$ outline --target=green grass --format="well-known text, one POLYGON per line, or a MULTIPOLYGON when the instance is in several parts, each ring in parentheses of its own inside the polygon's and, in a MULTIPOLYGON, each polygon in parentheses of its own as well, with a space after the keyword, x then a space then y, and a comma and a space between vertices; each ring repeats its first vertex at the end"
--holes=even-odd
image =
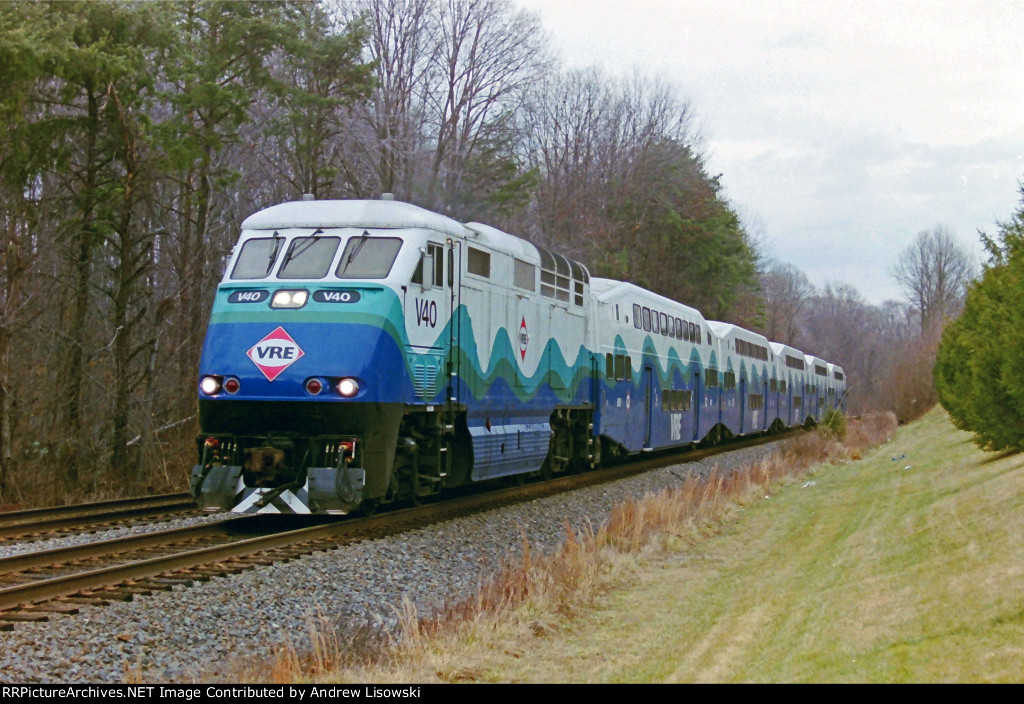
POLYGON ((556 638, 536 639, 515 658, 487 658, 477 666, 481 679, 503 681, 578 682, 1009 682, 1024 680, 1024 457, 982 453, 937 410, 915 424, 899 430, 893 442, 874 451, 858 462, 827 466, 770 496, 747 503, 738 519, 728 522, 718 535, 645 562, 632 589, 614 590, 590 616, 574 621, 556 638))

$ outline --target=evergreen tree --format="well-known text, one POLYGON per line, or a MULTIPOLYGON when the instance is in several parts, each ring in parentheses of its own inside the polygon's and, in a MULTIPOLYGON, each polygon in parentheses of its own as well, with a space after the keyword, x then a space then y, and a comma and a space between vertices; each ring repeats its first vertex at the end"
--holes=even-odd
POLYGON ((990 257, 982 278, 969 289, 963 314, 959 319, 947 327, 942 337, 935 367, 935 378, 939 399, 959 428, 975 433, 975 441, 984 448, 995 450, 1024 450, 1024 347, 1021 343, 1021 322, 1024 318, 1024 185, 1021 186, 1021 204, 1008 221, 999 223, 1000 231, 996 238, 981 237, 990 257))

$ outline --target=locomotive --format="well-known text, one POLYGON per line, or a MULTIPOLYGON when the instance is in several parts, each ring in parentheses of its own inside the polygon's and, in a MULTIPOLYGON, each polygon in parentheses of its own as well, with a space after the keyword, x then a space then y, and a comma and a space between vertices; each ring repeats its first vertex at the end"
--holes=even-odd
POLYGON ((243 513, 347 513, 397 501, 417 502, 454 487, 504 477, 547 476, 592 468, 604 459, 810 424, 842 404, 846 385, 842 368, 731 324, 705 320, 700 311, 626 282, 591 277, 585 265, 484 224, 459 221, 386 196, 379 200, 296 201, 273 206, 247 217, 218 287, 200 360, 198 461, 191 474, 191 490, 201 507, 243 513))

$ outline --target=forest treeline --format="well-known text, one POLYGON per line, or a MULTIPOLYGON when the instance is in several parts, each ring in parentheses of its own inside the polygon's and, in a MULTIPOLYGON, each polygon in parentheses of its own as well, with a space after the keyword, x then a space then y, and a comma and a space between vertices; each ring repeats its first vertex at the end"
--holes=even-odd
MULTIPOLYGON (((704 161, 693 109, 674 86, 651 76, 612 77, 595 68, 569 70, 554 55, 539 18, 507 0, 341 0, 337 2, 114 1, 0 3, 0 274, 0 503, 53 503, 86 496, 182 488, 195 452, 197 363, 212 296, 242 219, 260 208, 311 193, 317 198, 374 198, 385 192, 464 221, 480 220, 583 261, 594 274, 629 280, 698 308, 709 318, 734 321, 843 365, 851 378, 851 407, 866 409, 907 360, 896 352, 933 334, 925 308, 912 300, 873 307, 845 284, 815 290, 799 270, 766 259, 704 161)), ((924 404, 924 396, 908 390, 906 404, 924 404)))

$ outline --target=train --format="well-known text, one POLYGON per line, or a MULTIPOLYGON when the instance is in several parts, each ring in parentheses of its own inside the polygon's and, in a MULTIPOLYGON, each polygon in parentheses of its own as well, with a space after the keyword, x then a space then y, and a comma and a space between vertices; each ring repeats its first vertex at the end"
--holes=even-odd
POLYGON ((482 223, 459 221, 386 195, 371 200, 302 200, 274 205, 245 218, 215 295, 199 365, 197 461, 190 476, 191 490, 201 508, 242 513, 347 514, 398 502, 415 504, 457 487, 504 478, 519 481, 590 469, 616 458, 813 424, 830 408, 842 410, 847 382, 841 367, 732 324, 708 320, 698 310, 627 282, 594 277, 582 263, 482 223))

